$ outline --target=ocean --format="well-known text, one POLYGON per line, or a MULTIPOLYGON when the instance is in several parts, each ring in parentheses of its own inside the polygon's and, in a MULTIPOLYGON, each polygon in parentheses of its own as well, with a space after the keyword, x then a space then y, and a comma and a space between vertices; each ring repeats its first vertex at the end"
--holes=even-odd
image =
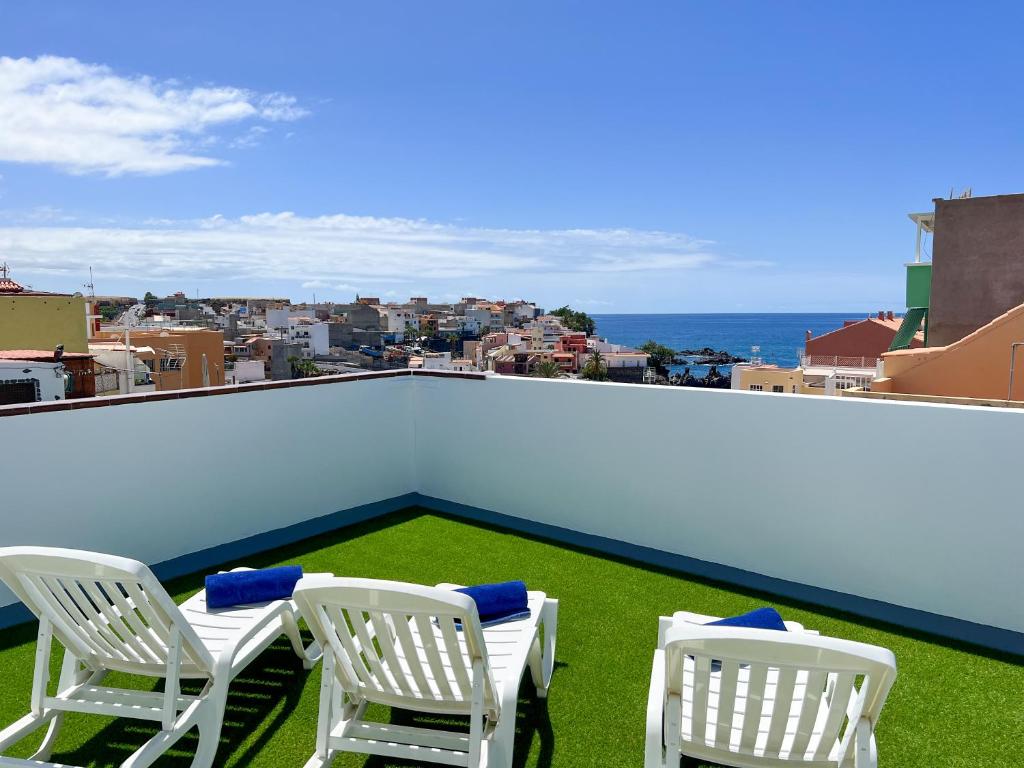
MULTIPOLYGON (((709 347, 717 351, 724 350, 734 355, 750 359, 754 345, 761 347, 758 355, 766 362, 790 367, 796 365, 804 345, 806 330, 816 335, 841 327, 844 320, 867 317, 863 312, 850 313, 734 314, 608 314, 592 315, 597 325, 597 334, 610 342, 636 347, 650 339, 676 350, 709 347)), ((690 366, 692 374, 699 376, 706 374, 708 367, 690 366)), ((730 366, 719 366, 722 373, 728 373, 730 366)), ((673 366, 672 370, 682 371, 685 366, 673 366)))

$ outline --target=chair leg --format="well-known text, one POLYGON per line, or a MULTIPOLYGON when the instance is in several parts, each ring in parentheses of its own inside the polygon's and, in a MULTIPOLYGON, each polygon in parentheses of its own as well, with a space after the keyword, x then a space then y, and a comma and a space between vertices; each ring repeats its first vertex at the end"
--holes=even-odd
POLYGON ((207 698, 205 710, 198 720, 199 740, 195 756, 191 764, 191 768, 210 768, 213 763, 219 744, 227 700, 227 683, 215 680, 207 698))
MULTIPOLYGON (((78 659, 65 648, 57 689, 58 693, 80 683, 93 674, 88 670, 82 670, 78 659)), ((48 761, 51 755, 64 720, 64 712, 58 712, 51 721, 42 742, 37 750, 30 759, 44 762, 48 761)), ((106 673, 102 673, 95 675, 97 683, 106 673)))
POLYGON ((206 715, 206 711, 210 706, 209 700, 205 697, 191 703, 177 718, 170 729, 162 730, 142 746, 126 760, 118 768, 147 768, 151 765, 169 749, 186 733, 198 723, 200 719, 206 715))
POLYGON ((532 678, 539 698, 546 698, 553 670, 557 635, 557 619, 558 601, 553 599, 547 599, 542 609, 541 624, 544 631, 543 648, 539 635, 535 638, 531 648, 528 660, 532 678))
POLYGON ((289 611, 282 615, 282 622, 284 629, 284 633, 289 640, 294 652, 302 661, 305 669, 312 669, 322 656, 322 651, 318 643, 314 642, 307 648, 303 646, 301 636, 295 615, 289 611))
POLYGON ((40 715, 29 713, 0 732, 0 753, 43 726, 49 724, 58 713, 53 710, 47 709, 40 715))

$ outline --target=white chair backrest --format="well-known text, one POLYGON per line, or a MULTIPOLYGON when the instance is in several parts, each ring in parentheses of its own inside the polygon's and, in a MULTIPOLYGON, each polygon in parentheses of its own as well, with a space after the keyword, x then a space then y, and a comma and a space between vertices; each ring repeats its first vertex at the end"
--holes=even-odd
POLYGON ((495 713, 497 708, 494 686, 487 663, 486 648, 475 603, 468 595, 440 588, 373 579, 311 577, 300 580, 293 595, 318 642, 336 656, 335 673, 343 689, 351 695, 386 704, 416 708, 417 704, 450 711, 470 711, 474 662, 482 663, 485 705, 495 713))
POLYGON ((48 620, 57 639, 87 665, 94 668, 119 669, 146 674, 163 675, 168 666, 169 645, 181 646, 181 663, 189 663, 203 671, 213 671, 213 659, 176 605, 146 565, 134 560, 92 552, 67 549, 22 546, 0 548, 0 577, 40 620, 48 620))
POLYGON ((729 627, 716 627, 679 623, 666 631, 665 644, 667 692, 679 694, 692 717, 683 720, 682 740, 711 748, 726 749, 738 754, 798 762, 828 760, 838 738, 843 737, 839 752, 846 752, 856 729, 849 726, 865 715, 874 726, 896 676, 894 654, 883 648, 819 635, 729 627))

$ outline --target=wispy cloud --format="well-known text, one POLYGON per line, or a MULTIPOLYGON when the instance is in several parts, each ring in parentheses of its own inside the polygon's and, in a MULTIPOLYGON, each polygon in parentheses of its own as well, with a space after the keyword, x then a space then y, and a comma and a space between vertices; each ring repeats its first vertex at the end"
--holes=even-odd
MULTIPOLYGON (((127 174, 163 174, 221 164, 223 160, 206 153, 218 137, 211 132, 249 121, 290 122, 309 114, 292 96, 278 93, 262 94, 238 87, 208 86, 187 88, 174 81, 162 81, 146 76, 127 76, 114 73, 109 67, 56 56, 42 56, 35 59, 0 57, 0 161, 49 165, 74 174, 97 172, 112 176, 127 174)), ((233 141, 235 146, 252 146, 260 137, 251 130, 233 141)))
POLYGON ((397 283, 425 280, 460 281, 481 276, 559 274, 615 277, 629 273, 670 274, 738 264, 716 253, 712 243, 676 233, 617 229, 529 230, 468 227, 418 220, 337 215, 305 217, 286 212, 254 214, 231 219, 218 215, 199 220, 177 221, 157 220, 134 226, 81 226, 30 219, 0 227, 0 251, 21 270, 62 274, 94 265, 110 278, 129 279, 288 280, 307 288, 320 287, 346 291, 357 285, 397 283))

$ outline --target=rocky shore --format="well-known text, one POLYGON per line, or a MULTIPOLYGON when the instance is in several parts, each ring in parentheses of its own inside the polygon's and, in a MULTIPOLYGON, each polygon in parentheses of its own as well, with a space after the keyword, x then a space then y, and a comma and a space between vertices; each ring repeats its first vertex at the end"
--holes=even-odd
POLYGON ((683 365, 689 364, 698 365, 727 365, 748 362, 746 358, 735 356, 724 350, 715 350, 709 347, 698 349, 684 349, 677 352, 678 357, 672 362, 683 365))

